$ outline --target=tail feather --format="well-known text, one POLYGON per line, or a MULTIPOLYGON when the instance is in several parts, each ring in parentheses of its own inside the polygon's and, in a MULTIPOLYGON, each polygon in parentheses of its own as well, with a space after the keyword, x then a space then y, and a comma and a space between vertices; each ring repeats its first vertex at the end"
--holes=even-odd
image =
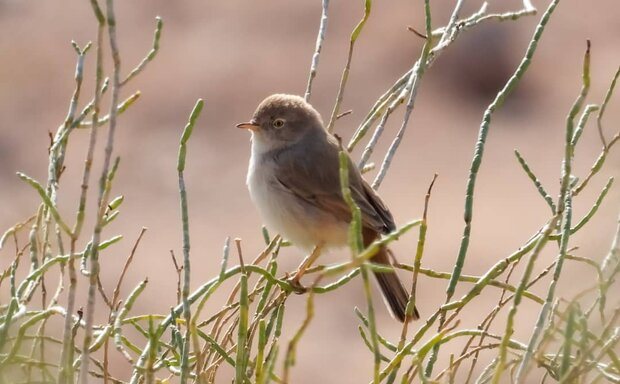
MULTIPOLYGON (((407 317, 406 309, 409 299, 409 294, 404 287, 403 284, 395 271, 391 272, 373 272, 376 278, 386 303, 393 317, 402 322, 419 319, 419 311, 414 307, 411 315, 407 317)), ((372 259, 373 262, 381 264, 391 265, 387 248, 382 248, 372 259)))
POLYGON ((413 320, 417 320, 419 317, 419 311, 414 306, 413 313, 408 318, 406 315, 406 307, 410 296, 404 288, 402 283, 395 272, 375 272, 375 276, 377 280, 386 303, 391 313, 398 321, 403 322, 413 320))
MULTIPOLYGON (((407 316, 406 309, 409 299, 409 294, 395 271, 389 272, 373 272, 376 278, 385 302, 393 317, 402 322, 406 322, 419 319, 420 316, 418 310, 414 307, 411 315, 407 316)), ((372 262, 392 266, 390 258, 391 251, 387 247, 382 247, 372 258, 372 262)), ((367 228, 363 228, 363 235, 364 245, 367 246, 375 240, 380 235, 374 230, 367 228)))

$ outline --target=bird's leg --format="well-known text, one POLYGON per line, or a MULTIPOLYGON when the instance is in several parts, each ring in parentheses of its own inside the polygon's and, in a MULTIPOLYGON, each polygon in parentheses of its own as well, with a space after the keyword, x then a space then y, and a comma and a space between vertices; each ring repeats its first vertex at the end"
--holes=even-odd
POLYGON ((324 245, 320 244, 315 246, 312 252, 305 258, 297 269, 294 273, 288 280, 295 292, 300 294, 305 293, 307 289, 303 286, 302 286, 300 281, 306 271, 318 258, 324 245))

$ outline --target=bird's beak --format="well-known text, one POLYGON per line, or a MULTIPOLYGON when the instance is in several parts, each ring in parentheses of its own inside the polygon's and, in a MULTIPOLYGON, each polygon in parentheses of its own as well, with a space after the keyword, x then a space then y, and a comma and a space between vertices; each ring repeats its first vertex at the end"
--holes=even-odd
POLYGON ((238 128, 247 129, 252 131, 254 132, 258 131, 258 130, 260 126, 255 120, 251 120, 250 122, 240 123, 235 126, 238 128))

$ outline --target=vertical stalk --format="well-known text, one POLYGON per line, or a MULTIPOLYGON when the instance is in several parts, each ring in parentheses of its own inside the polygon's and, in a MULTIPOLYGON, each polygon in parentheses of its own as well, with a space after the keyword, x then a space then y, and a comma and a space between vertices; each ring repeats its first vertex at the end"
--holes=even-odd
POLYGON ((190 283, 190 241, 188 211, 187 194, 185 186, 184 173, 187 147, 185 147, 192 134, 195 123, 201 112, 204 104, 203 100, 199 99, 196 103, 190 115, 188 122, 183 131, 180 141, 177 165, 179 188, 183 238, 183 280, 182 297, 183 315, 185 319, 186 329, 183 344, 181 362, 181 376, 180 380, 181 384, 187 383, 189 372, 189 359, 191 314, 189 299, 190 283))
POLYGON ((318 68, 319 60, 322 47, 326 32, 328 20, 328 12, 329 0, 322 0, 322 12, 319 29, 315 46, 315 51, 312 58, 311 66, 304 98, 308 103, 311 95, 313 81, 316 76, 318 68))
POLYGON ((350 39, 349 49, 346 64, 344 69, 342 75, 335 103, 327 128, 328 132, 332 132, 333 130, 336 119, 339 114, 341 104, 344 96, 344 92, 348 78, 350 69, 355 42, 359 36, 371 12, 372 0, 365 0, 364 13, 363 17, 353 30, 350 39))
MULTIPOLYGON (((97 287, 100 266, 99 261, 99 245, 104 222, 104 217, 111 186, 111 180, 118 164, 117 159, 111 173, 110 171, 117 121, 117 112, 120 87, 120 55, 116 35, 116 23, 113 0, 106 0, 106 14, 105 18, 107 22, 109 41, 113 63, 113 68, 109 117, 109 129, 104 154, 104 159, 99 182, 96 223, 93 231, 91 251, 89 257, 90 262, 88 298, 85 314, 85 329, 79 379, 81 384, 87 384, 88 380, 90 359, 89 354, 89 347, 93 337, 93 332, 97 287)), ((98 119, 93 118, 93 130, 98 123, 98 119)), ((102 47, 98 46, 98 50, 102 47)))

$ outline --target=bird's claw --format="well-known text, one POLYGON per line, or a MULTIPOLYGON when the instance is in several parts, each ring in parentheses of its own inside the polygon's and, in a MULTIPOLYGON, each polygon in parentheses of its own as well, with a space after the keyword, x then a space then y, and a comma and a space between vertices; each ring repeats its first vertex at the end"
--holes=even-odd
POLYGON ((286 276, 285 281, 287 281, 291 287, 293 292, 297 294, 303 294, 307 292, 308 288, 303 286, 300 281, 300 278, 297 273, 296 273, 291 276, 286 276))

